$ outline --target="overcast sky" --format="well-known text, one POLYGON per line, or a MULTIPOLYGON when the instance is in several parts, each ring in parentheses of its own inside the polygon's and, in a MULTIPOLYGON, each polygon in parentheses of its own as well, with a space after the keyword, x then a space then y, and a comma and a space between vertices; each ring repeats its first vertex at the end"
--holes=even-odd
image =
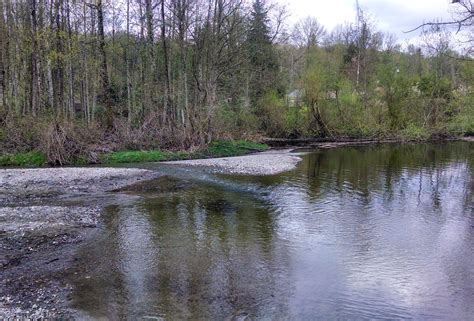
MULTIPOLYGON (((413 38, 417 35, 413 33, 407 34, 402 32, 412 29, 425 21, 430 21, 438 19, 449 20, 451 16, 450 12, 452 9, 451 0, 359 0, 359 4, 363 9, 376 23, 378 30, 395 34, 402 43, 407 39, 413 38)), ((291 14, 290 23, 293 23, 299 19, 308 16, 313 16, 330 31, 334 26, 347 22, 354 22, 356 14, 355 5, 355 0, 276 0, 282 4, 286 4, 291 14)))

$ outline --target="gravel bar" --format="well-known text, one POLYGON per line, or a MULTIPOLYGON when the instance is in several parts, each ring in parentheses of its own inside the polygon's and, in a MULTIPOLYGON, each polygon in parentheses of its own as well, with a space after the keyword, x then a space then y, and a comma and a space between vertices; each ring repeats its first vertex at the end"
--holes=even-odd
POLYGON ((240 175, 255 175, 259 176, 268 175, 273 175, 294 169, 301 160, 300 157, 290 153, 292 149, 286 149, 284 150, 275 150, 244 156, 217 158, 165 162, 164 164, 199 167, 213 171, 218 173, 240 175))
POLYGON ((65 168, 14 169, 0 169, 0 205, 20 199, 32 199, 44 197, 52 197, 67 193, 92 193, 110 191, 116 189, 142 181, 156 178, 159 174, 155 171, 141 169, 119 168, 65 168))

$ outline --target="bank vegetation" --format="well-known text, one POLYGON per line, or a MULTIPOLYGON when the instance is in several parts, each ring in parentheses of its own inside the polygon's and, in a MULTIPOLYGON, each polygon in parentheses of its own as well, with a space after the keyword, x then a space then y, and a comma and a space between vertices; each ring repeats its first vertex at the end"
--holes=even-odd
MULTIPOLYGON (((427 24, 417 45, 402 46, 392 35, 380 32, 371 18, 358 7, 355 23, 345 23, 328 32, 315 18, 307 17, 291 27, 287 22, 287 10, 281 6, 261 0, 121 0, 117 1, 27 0, 2 0, 0 4, 0 148, 4 165, 21 165, 33 157, 32 163, 69 164, 77 162, 99 163, 111 153, 129 151, 204 151, 212 141, 233 140, 258 140, 262 137, 391 138, 423 140, 433 136, 469 135, 474 133, 474 71, 472 39, 464 39, 460 48, 447 24, 427 24)), ((462 0, 452 5, 459 9, 459 30, 468 34, 473 31, 473 1, 462 0)))

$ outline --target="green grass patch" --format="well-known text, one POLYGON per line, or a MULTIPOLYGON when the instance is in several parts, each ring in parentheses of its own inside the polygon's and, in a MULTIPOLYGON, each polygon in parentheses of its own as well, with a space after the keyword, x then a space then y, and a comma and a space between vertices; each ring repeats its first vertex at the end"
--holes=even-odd
POLYGON ((101 158, 101 162, 109 164, 126 163, 151 162, 155 162, 167 160, 166 153, 159 150, 155 150, 153 151, 122 151, 110 153, 105 155, 101 158))
POLYGON ((180 160, 204 158, 215 157, 226 157, 244 155, 252 152, 268 150, 268 145, 239 140, 241 141, 216 141, 211 143, 207 148, 193 152, 184 152, 186 151, 174 152, 157 150, 149 151, 121 151, 103 155, 101 158, 101 162, 107 164, 132 163, 169 161, 174 160, 180 160))
MULTIPOLYGON (((244 155, 252 152, 268 150, 268 145, 239 140, 237 141, 214 141, 205 148, 194 152, 180 151, 176 152, 156 150, 146 151, 121 151, 105 154, 100 157, 100 163, 107 164, 134 163, 167 161, 217 157, 224 157, 244 155)), ((0 155, 0 167, 14 166, 21 167, 43 166, 48 161, 43 153, 35 152, 22 153, 10 155, 0 155)), ((87 165, 88 161, 82 158, 74 159, 73 165, 87 165)))
POLYGON ((34 166, 40 166, 44 165, 47 161, 45 155, 39 152, 32 152, 15 154, 11 155, 0 155, 0 166, 4 167, 9 166, 27 167, 34 166))

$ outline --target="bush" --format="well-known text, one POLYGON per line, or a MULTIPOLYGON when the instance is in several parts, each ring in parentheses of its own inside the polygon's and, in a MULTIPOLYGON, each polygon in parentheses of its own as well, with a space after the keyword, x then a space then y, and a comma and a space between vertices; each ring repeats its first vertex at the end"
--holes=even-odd
POLYGON ((46 163, 46 159, 45 155, 39 152, 35 152, 22 153, 11 155, 4 155, 0 156, 0 166, 16 166, 20 167, 37 166, 41 166, 46 163))
POLYGON ((77 163, 96 163, 98 160, 98 151, 94 150, 96 148, 100 149, 99 144, 104 142, 103 134, 97 127, 85 125, 81 126, 69 121, 54 121, 46 128, 42 136, 40 148, 45 155, 49 164, 54 165, 63 165, 77 163))
POLYGON ((247 141, 240 140, 238 141, 217 141, 213 142, 208 146, 207 151, 207 155, 214 157, 218 157, 235 156, 247 154, 253 151, 263 151, 269 148, 264 144, 255 143, 247 141))
POLYGON ((239 138, 243 139, 249 137, 258 132, 259 124, 259 120, 253 111, 248 108, 240 106, 231 106, 228 104, 224 104, 218 108, 216 116, 214 120, 215 133, 217 137, 226 139, 233 138, 239 138))
POLYGON ((474 97, 466 97, 463 99, 459 99, 458 104, 456 108, 456 113, 449 122, 447 126, 450 131, 456 134, 461 135, 474 135, 474 97))
POLYGON ((427 129, 421 126, 418 126, 413 123, 409 123, 408 126, 401 131, 401 135, 404 140, 425 140, 429 138, 431 134, 430 133, 427 129))
POLYGON ((257 103, 257 115, 260 120, 262 125, 262 129, 269 135, 275 137, 279 137, 284 136, 286 132, 285 127, 284 115, 286 111, 285 103, 284 103, 283 99, 279 98, 277 93, 274 91, 270 91, 263 96, 257 103))
POLYGON ((4 153, 9 153, 13 154, 18 153, 24 153, 36 150, 40 147, 41 141, 41 134, 50 119, 45 117, 46 118, 37 119, 33 117, 7 116, 2 123, 0 145, 0 151, 4 153))
POLYGON ((215 141, 209 144, 208 148, 190 152, 176 152, 156 150, 144 151, 122 151, 101 155, 101 161, 108 164, 129 163, 152 162, 175 160, 190 159, 212 157, 222 157, 235 156, 247 154, 253 151, 262 151, 267 149, 268 145, 241 140, 236 141, 215 141))

